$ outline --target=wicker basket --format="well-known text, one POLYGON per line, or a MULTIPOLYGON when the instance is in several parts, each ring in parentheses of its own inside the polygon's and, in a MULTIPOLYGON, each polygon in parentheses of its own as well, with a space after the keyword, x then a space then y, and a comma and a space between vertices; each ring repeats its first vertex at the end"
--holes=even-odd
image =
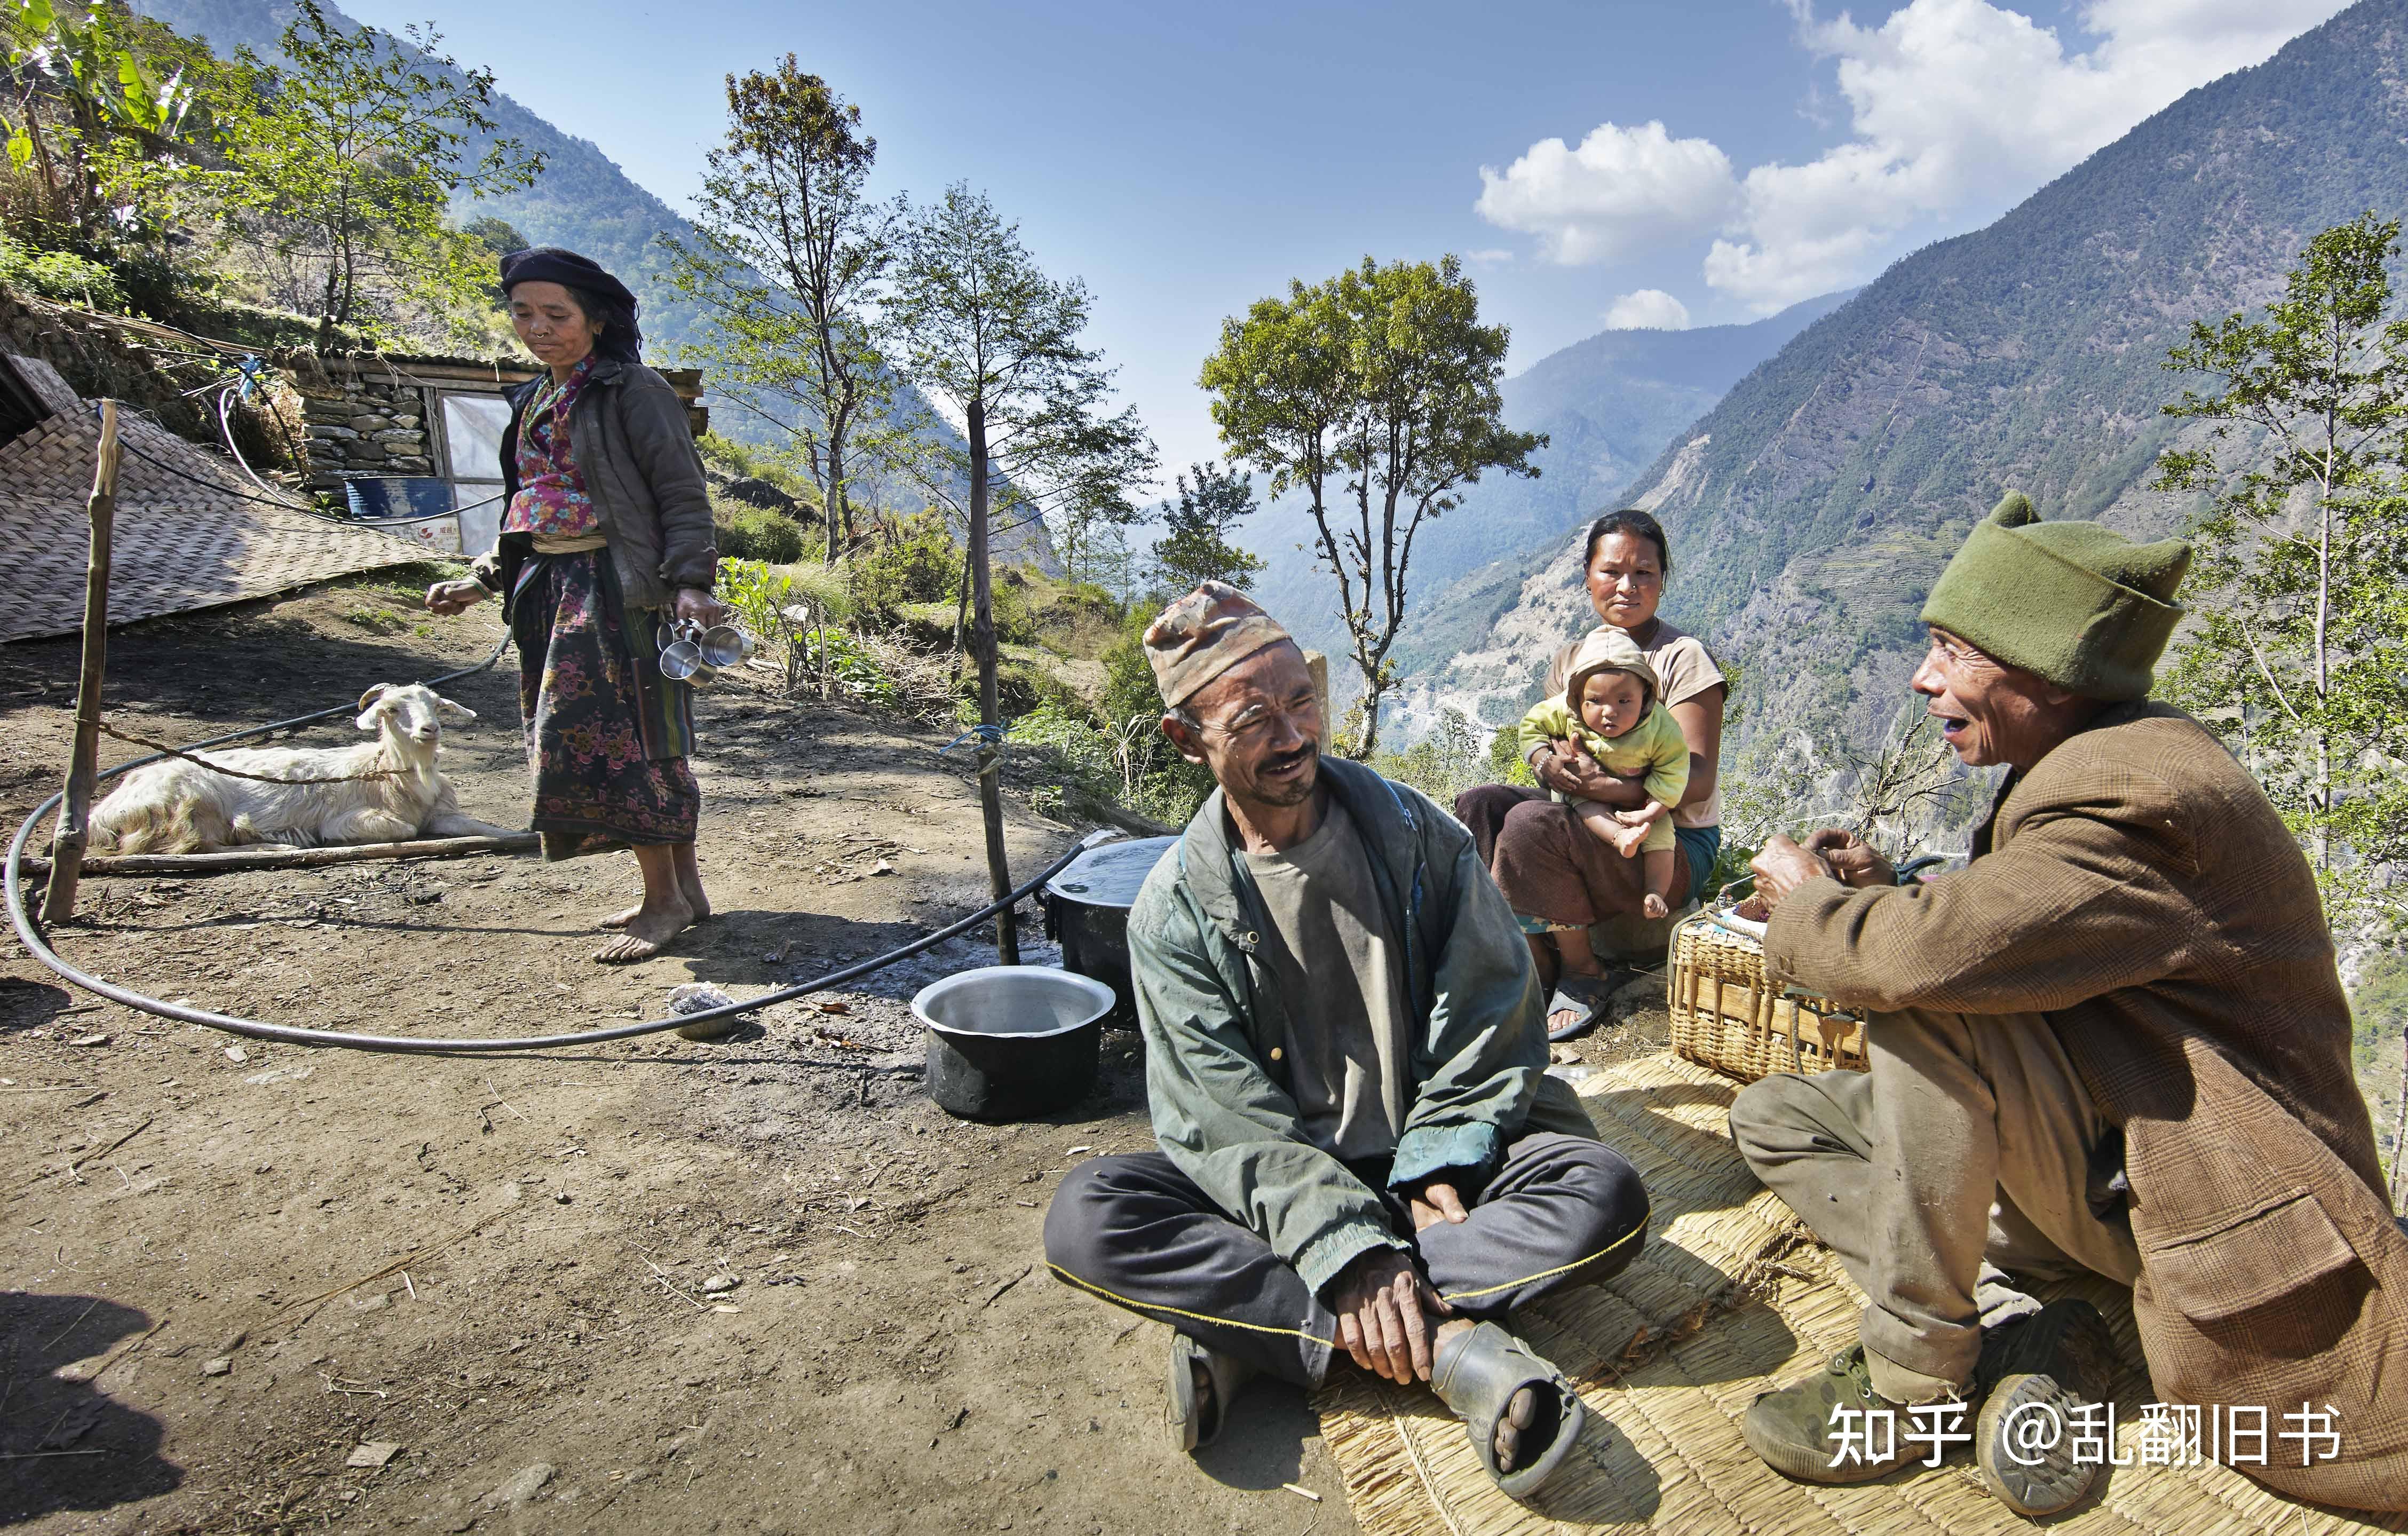
POLYGON ((1717 921, 1718 914, 1701 911, 1676 925, 1670 945, 1669 991, 1671 1045, 1677 1054, 1746 1083, 1774 1072, 1867 1069, 1863 1023, 1830 1000, 1771 983, 1767 978, 1761 943, 1749 934, 1717 921))

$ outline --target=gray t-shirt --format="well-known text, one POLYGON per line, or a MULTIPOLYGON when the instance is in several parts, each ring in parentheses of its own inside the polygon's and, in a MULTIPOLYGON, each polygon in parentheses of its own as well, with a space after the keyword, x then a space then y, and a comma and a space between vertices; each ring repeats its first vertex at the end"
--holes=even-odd
POLYGON ((1304 842, 1282 853, 1243 854, 1266 908, 1270 926, 1256 957, 1281 993, 1289 1023, 1283 1054, 1307 1139, 1344 1161, 1392 1157, 1404 1124, 1410 1049, 1401 948, 1386 931, 1367 849, 1349 813, 1332 798, 1318 828, 1304 842))

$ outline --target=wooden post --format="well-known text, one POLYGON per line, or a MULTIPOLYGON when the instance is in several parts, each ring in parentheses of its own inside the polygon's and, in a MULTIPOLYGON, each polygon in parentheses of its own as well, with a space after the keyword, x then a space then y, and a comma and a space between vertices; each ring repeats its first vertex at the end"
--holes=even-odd
MULTIPOLYGON (((965 413, 970 448, 970 522, 968 557, 971 575, 972 621, 970 638, 977 666, 981 724, 994 738, 982 734, 975 753, 986 856, 994 897, 999 901, 1012 891, 1006 848, 1000 791, 1001 759, 997 643, 994 622, 990 543, 989 476, 984 405, 973 399, 965 413)), ((999 963, 1010 967, 1020 963, 1014 911, 1006 906, 996 918, 999 963)))
POLYGON ((1331 749, 1333 724, 1331 711, 1328 661, 1325 653, 1308 649, 1303 653, 1314 688, 1322 722, 1318 743, 1319 750, 1326 755, 1331 749))
POLYGON ((51 868, 41 917, 46 925, 65 922, 74 916, 83 857, 88 844, 91 804, 94 782, 108 635, 107 619, 114 506, 119 461, 119 425, 116 401, 103 400, 94 481, 87 507, 90 538, 81 665, 72 753, 52 846, 51 868))

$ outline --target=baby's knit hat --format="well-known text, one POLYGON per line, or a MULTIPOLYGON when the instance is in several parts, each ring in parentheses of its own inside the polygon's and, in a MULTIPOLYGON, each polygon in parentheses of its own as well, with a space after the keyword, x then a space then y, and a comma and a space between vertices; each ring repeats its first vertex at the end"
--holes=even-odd
POLYGON ((1240 590, 1217 581, 1207 581, 1166 609, 1145 631, 1142 641, 1166 708, 1177 708, 1213 679, 1257 652, 1291 639, 1289 633, 1240 590))
POLYGON ((1588 677, 1601 670, 1612 669, 1632 672, 1644 683, 1651 702, 1660 700, 1662 691, 1659 678, 1639 646, 1625 630, 1610 624, 1598 627, 1582 640, 1571 660, 1563 701, 1575 719, 1579 717, 1583 689, 1588 677))
POLYGON ((2178 538, 2141 545, 2094 521, 2042 522, 2026 495, 2011 491, 1971 534, 1939 578, 1921 611, 1923 621, 1959 636, 1999 661, 2028 670, 2078 696, 2110 702, 2143 698, 2153 684, 2153 670, 2185 610, 2172 601, 2191 558, 2192 547, 2178 538))

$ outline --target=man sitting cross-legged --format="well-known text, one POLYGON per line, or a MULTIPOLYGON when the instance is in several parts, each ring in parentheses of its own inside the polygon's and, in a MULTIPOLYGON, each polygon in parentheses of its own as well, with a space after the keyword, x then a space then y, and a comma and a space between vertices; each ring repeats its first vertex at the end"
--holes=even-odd
POLYGON ((1171 1418, 1184 1449, 1215 1436, 1240 1385, 1260 1370, 1310 1387, 1322 1382, 1336 1352, 1399 1385, 1425 1380, 1467 1425, 1475 1452, 1507 1494, 1529 1497, 1564 1460, 1584 1422, 1580 1401, 1555 1370, 1490 1319, 1562 1285, 1612 1276, 1641 1245, 1649 1208, 1634 1169, 1599 1142, 1568 1087, 1547 1076, 1543 1021, 1527 944, 1465 830, 1419 793, 1319 753, 1320 708, 1302 653, 1276 623, 1237 590, 1211 581, 1168 610, 1144 639, 1168 713, 1162 728, 1189 760, 1209 766, 1220 786, 1150 875, 1132 911, 1128 935, 1159 1153, 1092 1158, 1065 1179, 1045 1219, 1048 1262, 1061 1280, 1172 1326, 1171 1418))

